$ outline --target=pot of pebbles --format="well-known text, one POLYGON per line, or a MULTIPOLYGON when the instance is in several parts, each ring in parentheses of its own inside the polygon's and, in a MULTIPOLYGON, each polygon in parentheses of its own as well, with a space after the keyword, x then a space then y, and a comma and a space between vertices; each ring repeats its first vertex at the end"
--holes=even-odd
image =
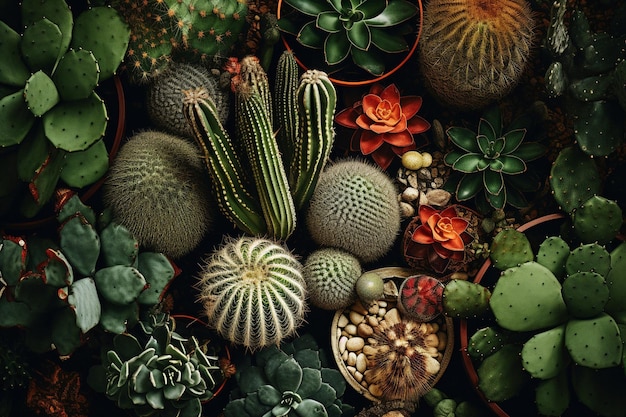
POLYGON ((418 273, 413 269, 397 267, 387 267, 368 271, 380 275, 384 283, 384 294, 382 298, 368 303, 358 300, 349 307, 337 311, 333 318, 331 329, 331 344, 334 358, 339 370, 352 388, 371 401, 376 402, 395 400, 415 402, 433 386, 438 382, 446 369, 453 351, 454 339, 453 323, 451 318, 442 315, 428 322, 423 322, 404 316, 397 306, 398 288, 405 279, 418 273))

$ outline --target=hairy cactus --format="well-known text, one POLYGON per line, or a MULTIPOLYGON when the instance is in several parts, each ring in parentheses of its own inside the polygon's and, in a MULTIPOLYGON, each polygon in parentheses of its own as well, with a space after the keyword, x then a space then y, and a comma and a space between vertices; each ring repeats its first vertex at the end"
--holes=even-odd
POLYGON ((353 255, 345 251, 333 248, 322 248, 314 251, 309 255, 304 264, 303 276, 307 286, 310 301, 314 305, 325 310, 337 310, 351 305, 356 299, 355 284, 360 277, 362 272, 359 260, 353 255))
POLYGON ((158 128, 176 135, 191 138, 193 133, 184 115, 182 101, 184 97, 182 91, 202 87, 206 88, 216 106, 220 122, 225 125, 229 114, 230 101, 228 92, 223 90, 219 84, 219 76, 215 76, 204 67, 198 64, 172 63, 147 87, 146 110, 151 121, 158 128))
POLYGON ((144 131, 134 135, 122 146, 105 182, 103 192, 104 201, 112 210, 117 221, 127 227, 143 247, 151 248, 177 258, 189 253, 198 245, 212 225, 213 215, 211 204, 210 185, 207 180, 200 153, 191 141, 159 131, 144 131))
POLYGON ((222 246, 208 255, 204 262, 197 285, 209 326, 213 327, 225 339, 254 351, 267 346, 279 344, 281 340, 294 334, 296 330, 304 322, 306 289, 306 285, 302 276, 302 264, 291 252, 277 242, 263 238, 247 237, 227 239, 222 246))
POLYGON ((526 0, 487 1, 481 0, 431 0, 425 10, 420 47, 419 62, 428 87, 434 96, 447 105, 468 110, 481 108, 501 98, 510 92, 518 82, 530 57, 533 45, 533 33, 536 25, 531 7, 526 0))
POLYGON ((321 174, 316 188, 312 195, 306 217, 307 228, 314 241, 319 244, 343 249, 353 254, 365 262, 371 262, 385 255, 392 248, 400 227, 400 215, 396 189, 391 179, 380 169, 364 161, 353 159, 346 159, 328 166, 321 174))

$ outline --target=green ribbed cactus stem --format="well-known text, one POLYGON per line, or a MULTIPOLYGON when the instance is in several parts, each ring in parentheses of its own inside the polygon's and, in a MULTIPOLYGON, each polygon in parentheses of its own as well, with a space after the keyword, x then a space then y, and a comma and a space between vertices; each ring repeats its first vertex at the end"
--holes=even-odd
POLYGON ((254 192, 253 181, 244 166, 228 133, 220 122, 216 107, 205 88, 191 90, 185 90, 183 104, 184 113, 192 128, 194 138, 204 157, 205 165, 212 179, 214 190, 214 194, 221 212, 239 229, 251 235, 263 235, 268 231, 257 196, 254 192))
POLYGON ((263 238, 247 237, 228 238, 221 247, 209 254, 204 261, 197 285, 200 300, 208 319, 208 324, 227 340, 255 351, 266 346, 277 345, 286 338, 293 335, 304 321, 304 315, 307 309, 305 301, 306 293, 306 284, 302 275, 303 266, 294 254, 281 244, 275 241, 263 238))
POLYGON ((155 78, 147 88, 146 103, 146 109, 150 120, 157 128, 179 136, 193 138, 193 133, 191 127, 184 116, 182 103, 184 96, 182 91, 202 87, 206 88, 216 107, 220 123, 226 124, 229 113, 230 100, 228 91, 223 90, 219 84, 219 75, 214 75, 204 66, 197 64, 176 63, 172 62, 164 72, 155 78))
POLYGON ((251 166, 261 208, 267 228, 268 235, 278 240, 286 240, 295 229, 296 221, 296 212, 294 204, 289 188, 287 177, 273 132, 269 114, 260 95, 247 82, 242 82, 238 87, 236 95, 236 126, 241 135, 239 139, 243 141, 247 156, 247 160, 251 166))
POLYGON ((273 102, 274 118, 274 129, 276 132, 276 139, 282 155, 283 164, 288 167, 293 158, 298 124, 298 111, 296 102, 297 98, 297 91, 299 84, 299 68, 292 51, 285 50, 280 56, 278 60, 275 73, 273 102))
POLYGON ((377 167, 360 159, 345 159, 329 165, 320 176, 317 186, 311 198, 306 217, 307 228, 313 240, 319 244, 343 249, 355 255, 363 262, 375 261, 388 253, 394 243, 400 228, 400 215, 396 188, 390 177, 377 167))
POLYGON ((239 75, 240 79, 235 82, 235 91, 237 91, 237 85, 246 85, 249 90, 258 94, 264 107, 268 114, 271 123, 273 124, 272 96, 269 84, 269 80, 267 74, 261 65, 259 59, 255 56, 249 55, 242 58, 240 62, 240 71, 239 75))
POLYGON ((508 94, 518 82, 530 58, 534 42, 535 21, 531 6, 526 0, 431 0, 425 8, 420 46, 419 62, 427 86, 434 96, 447 105, 466 110, 482 108, 508 94))
POLYGON ((317 70, 307 70, 302 76, 296 94, 296 101, 299 117, 299 122, 295 147, 290 169, 290 182, 291 190, 297 208, 301 210, 310 199, 318 181, 320 175, 327 163, 334 141, 335 134, 333 126, 337 97, 335 88, 325 72, 317 70))
POLYGON ((212 200, 209 182, 202 161, 201 154, 193 142, 164 132, 156 131, 144 131, 134 135, 122 146, 110 170, 103 189, 103 199, 112 210, 117 221, 128 228, 142 246, 151 248, 177 258, 188 253, 196 247, 211 227, 213 220, 212 200))
POLYGON ((312 252, 305 261, 303 275, 307 286, 310 302, 315 306, 327 310, 337 310, 350 306, 356 299, 355 285, 362 272, 360 261, 353 255, 343 250, 332 248, 322 248, 312 252))

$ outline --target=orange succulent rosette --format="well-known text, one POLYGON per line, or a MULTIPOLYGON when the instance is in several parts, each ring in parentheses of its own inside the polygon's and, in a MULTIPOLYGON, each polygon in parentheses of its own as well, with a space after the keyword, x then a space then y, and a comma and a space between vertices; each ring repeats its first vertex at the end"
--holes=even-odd
POLYGON ((350 151, 359 151, 364 155, 370 155, 382 169, 387 169, 396 155, 400 156, 409 150, 413 150, 417 148, 414 135, 427 131, 430 127, 430 123, 417 114, 422 105, 422 98, 418 96, 401 96, 397 87, 393 84, 383 88, 381 84, 374 84, 370 89, 369 93, 351 107, 343 110, 335 116, 335 122, 342 126, 356 130, 352 136, 350 146, 350 151))

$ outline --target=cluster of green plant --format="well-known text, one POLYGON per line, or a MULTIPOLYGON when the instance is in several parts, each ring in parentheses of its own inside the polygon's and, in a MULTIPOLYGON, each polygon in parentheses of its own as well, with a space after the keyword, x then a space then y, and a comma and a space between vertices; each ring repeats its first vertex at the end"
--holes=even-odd
POLYGON ((68 356, 84 343, 90 330, 96 327, 108 332, 123 333, 138 321, 140 310, 157 304, 165 288, 176 275, 178 269, 161 253, 140 251, 136 240, 127 229, 111 220, 108 210, 97 216, 91 208, 83 204, 77 194, 70 194, 57 203, 58 237, 32 235, 21 237, 4 235, 0 252, 0 270, 2 274, 2 295, 0 299, 0 327, 21 327, 26 346, 33 351, 41 353, 54 349, 62 356, 68 356))
POLYGON ((0 214, 20 215, 27 218, 35 216, 50 199, 59 182, 71 187, 81 188, 94 183, 104 175, 109 167, 108 151, 103 139, 109 118, 105 104, 95 90, 101 83, 114 75, 124 56, 129 42, 129 28, 114 9, 102 6, 91 7, 75 15, 64 0, 51 0, 44 2, 27 0, 20 3, 20 21, 21 33, 15 30, 6 22, 0 20, 0 53, 5 57, 0 64, 0 139, 2 174, 4 179, 0 187, 0 214))
POLYGON ((421 12, 414 3, 404 0, 395 0, 382 2, 375 0, 356 1, 346 0, 288 0, 284 2, 299 13, 284 13, 277 23, 282 31, 294 35, 299 43, 307 48, 323 50, 324 60, 331 70, 341 66, 347 60, 371 74, 378 76, 383 75, 387 69, 386 62, 390 55, 408 51, 411 47, 407 42, 408 35, 415 33, 415 29, 408 22, 421 12))

